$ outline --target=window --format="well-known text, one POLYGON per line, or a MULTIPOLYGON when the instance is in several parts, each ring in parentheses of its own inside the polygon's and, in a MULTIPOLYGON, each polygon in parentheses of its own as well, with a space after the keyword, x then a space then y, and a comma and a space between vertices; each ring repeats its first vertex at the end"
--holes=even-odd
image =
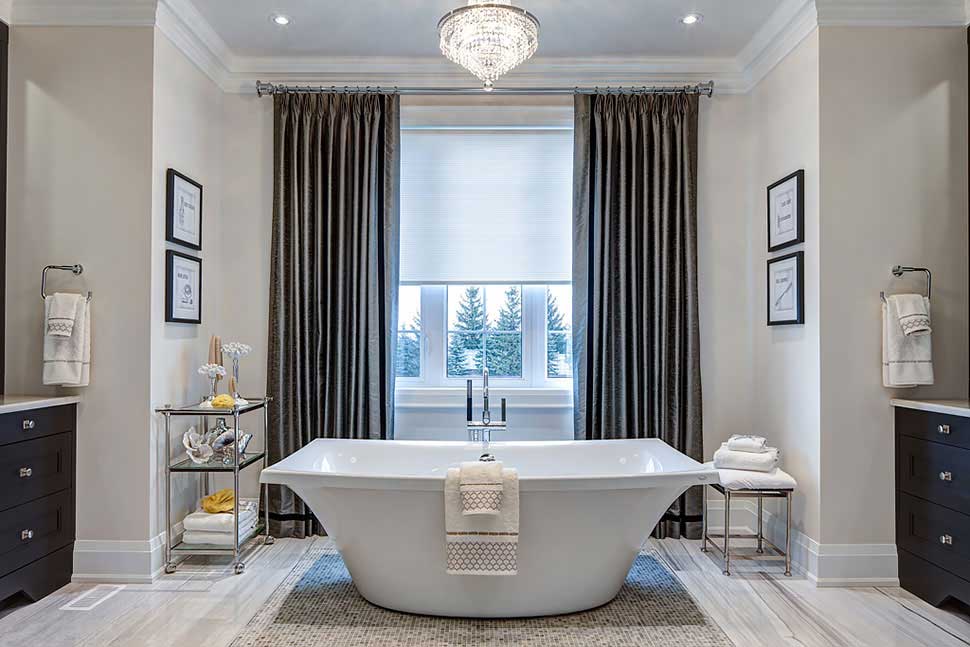
POLYGON ((569 388, 571 373, 571 296, 572 130, 554 128, 449 128, 402 129, 401 139, 401 207, 400 306, 397 361, 399 385, 421 387, 459 387, 487 367, 496 386, 569 388))
POLYGON ((572 376, 572 353, 571 330, 572 313, 571 292, 570 286, 547 286, 546 293, 546 373, 548 378, 564 378, 572 376))
POLYGON ((447 377, 461 377, 471 375, 481 375, 484 366, 488 367, 490 375, 496 377, 522 377, 522 287, 514 285, 449 285, 447 290, 448 316, 447 377))
POLYGON ((421 288, 416 286, 402 286, 399 291, 399 306, 396 369, 398 377, 407 378, 418 378, 422 375, 421 368, 422 348, 423 344, 421 314, 421 288))

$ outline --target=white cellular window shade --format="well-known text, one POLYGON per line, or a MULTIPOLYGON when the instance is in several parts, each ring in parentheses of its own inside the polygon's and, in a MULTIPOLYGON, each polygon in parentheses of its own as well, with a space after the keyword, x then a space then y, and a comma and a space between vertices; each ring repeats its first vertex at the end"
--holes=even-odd
POLYGON ((567 129, 406 129, 401 132, 401 238, 400 279, 403 284, 469 283, 545 284, 571 281, 571 249, 573 132, 567 129))

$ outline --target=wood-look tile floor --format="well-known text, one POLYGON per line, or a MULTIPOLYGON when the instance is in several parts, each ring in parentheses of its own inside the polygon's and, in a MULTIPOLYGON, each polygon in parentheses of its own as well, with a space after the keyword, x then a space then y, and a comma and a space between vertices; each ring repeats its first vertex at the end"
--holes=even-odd
MULTIPOLYGON (((802 577, 785 578, 776 562, 735 562, 733 577, 724 577, 714 557, 699 551, 699 542, 665 539, 648 545, 680 578, 698 602, 736 644, 743 647, 926 646, 970 645, 970 618, 957 609, 935 609, 899 588, 819 589, 802 577)), ((309 544, 301 540, 278 540, 273 546, 258 546, 247 557, 247 573, 236 577, 224 563, 192 559, 175 574, 163 577, 152 585, 128 585, 89 611, 64 610, 65 606, 96 586, 91 584, 70 584, 39 602, 6 610, 0 618, 0 645, 54 647, 133 646, 226 647, 280 583, 309 544)))

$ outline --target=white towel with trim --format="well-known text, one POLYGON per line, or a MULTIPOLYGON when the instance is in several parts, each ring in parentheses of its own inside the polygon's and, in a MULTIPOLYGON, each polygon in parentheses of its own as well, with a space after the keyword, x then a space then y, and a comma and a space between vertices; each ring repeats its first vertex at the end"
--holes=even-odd
POLYGON ((519 485, 518 474, 515 469, 506 468, 502 469, 503 491, 503 502, 500 514, 464 516, 462 512, 460 489, 460 468, 449 468, 446 475, 444 493, 446 544, 446 572, 451 575, 475 575, 498 576, 516 575, 519 531, 519 485))
POLYGON ((91 337, 90 302, 82 297, 77 299, 74 321, 70 337, 46 335, 47 321, 54 299, 53 295, 45 299, 45 330, 43 348, 43 384, 70 387, 87 387, 90 379, 91 337))
POLYGON ((764 453, 767 449, 767 440, 763 437, 751 435, 738 435, 736 434, 731 436, 727 442, 727 448, 733 451, 755 453, 764 453))
POLYGON ((503 481, 502 474, 503 466, 501 462, 470 461, 460 463, 460 479, 459 488, 461 499, 463 515, 498 515, 501 510, 503 495, 503 481))
POLYGON ((887 298, 895 304, 897 318, 904 335, 909 336, 929 335, 932 331, 930 323, 930 316, 928 306, 928 299, 918 294, 898 294, 887 298))
POLYGON ((46 335, 60 337, 71 337, 74 328, 78 311, 78 300, 82 298, 81 294, 61 293, 56 293, 49 297, 50 305, 46 308, 46 335))
POLYGON ((714 464, 717 469, 727 469, 762 472, 769 472, 776 468, 779 460, 779 451, 775 448, 767 447, 765 452, 758 453, 733 451, 728 448, 727 443, 723 443, 714 455, 714 464))
MULTIPOLYGON (((895 296, 890 296, 882 306, 882 369, 884 386, 890 388, 908 388, 920 385, 932 385, 934 381, 934 372, 932 358, 932 334, 906 336, 899 322, 895 296)), ((923 296, 926 313, 930 312, 930 301, 923 296)))

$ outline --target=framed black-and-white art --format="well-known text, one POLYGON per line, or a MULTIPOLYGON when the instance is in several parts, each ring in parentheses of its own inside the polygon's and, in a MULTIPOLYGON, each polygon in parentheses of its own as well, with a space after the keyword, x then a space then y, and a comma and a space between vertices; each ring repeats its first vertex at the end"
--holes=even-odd
POLYGON ((202 292, 202 259, 172 250, 166 250, 166 322, 201 324, 202 292))
POLYGON ((202 185, 175 170, 170 168, 167 172, 166 223, 166 240, 187 247, 197 250, 202 250, 202 207, 203 189, 202 185))
POLYGON ((804 242, 804 170, 799 170, 769 186, 767 190, 768 230, 768 251, 772 252, 804 242))
POLYGON ((767 322, 768 326, 796 324, 804 324, 804 252, 799 251, 776 258, 767 261, 767 322))

